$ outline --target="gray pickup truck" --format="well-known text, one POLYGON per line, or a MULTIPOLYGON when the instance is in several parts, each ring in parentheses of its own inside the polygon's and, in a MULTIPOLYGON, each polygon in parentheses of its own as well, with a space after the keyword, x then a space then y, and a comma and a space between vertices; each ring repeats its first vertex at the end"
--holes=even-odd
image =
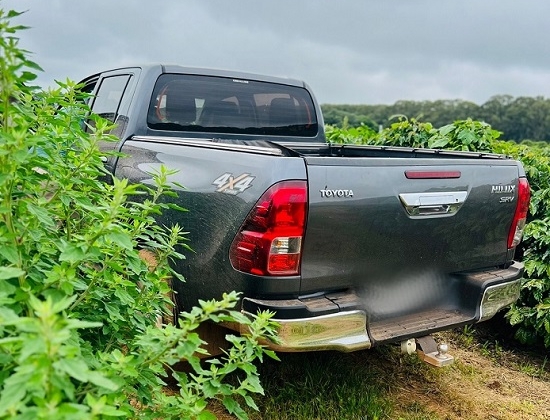
POLYGON ((518 297, 523 266, 513 259, 525 222, 529 200, 529 186, 520 163, 501 155, 433 150, 327 144, 321 110, 308 86, 301 81, 224 71, 157 65, 114 69, 85 78, 85 90, 94 94, 92 111, 118 124, 113 132, 121 141, 110 145, 126 156, 108 159, 106 165, 115 176, 139 183, 151 182, 150 172, 163 165, 178 171, 170 180, 186 188, 176 187, 178 204, 190 210, 186 213, 165 213, 163 223, 177 222, 188 230, 193 253, 175 264, 188 282, 174 285, 177 310, 187 310, 199 299, 219 298, 224 291, 242 291, 241 310, 248 315, 264 309, 275 312, 280 342, 269 344, 280 351, 340 350, 350 351, 393 342, 410 346, 419 343, 433 351, 430 333, 487 320, 518 297))

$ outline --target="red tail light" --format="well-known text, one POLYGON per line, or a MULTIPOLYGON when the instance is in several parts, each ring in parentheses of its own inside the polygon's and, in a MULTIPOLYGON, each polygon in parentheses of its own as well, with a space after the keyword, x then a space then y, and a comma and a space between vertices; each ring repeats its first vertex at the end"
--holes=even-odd
POLYGON ((274 185, 267 190, 258 201, 248 215, 239 232, 234 239, 230 249, 230 260, 234 268, 240 271, 256 275, 296 275, 300 273, 301 254, 307 211, 307 181, 284 181, 274 185))
POLYGON ((530 197, 530 189, 529 184, 526 178, 520 178, 518 186, 518 198, 515 213, 508 237, 508 249, 514 248, 520 243, 528 214, 530 197))

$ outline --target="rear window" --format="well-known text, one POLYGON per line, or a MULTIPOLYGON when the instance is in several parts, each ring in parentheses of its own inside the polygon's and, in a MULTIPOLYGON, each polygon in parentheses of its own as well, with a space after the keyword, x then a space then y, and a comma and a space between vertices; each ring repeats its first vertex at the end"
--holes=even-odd
POLYGON ((318 126, 312 99, 307 90, 299 87, 257 81, 207 76, 172 74, 165 74, 159 77, 155 86, 148 112, 148 126, 154 130, 189 131, 311 137, 317 134, 318 126))

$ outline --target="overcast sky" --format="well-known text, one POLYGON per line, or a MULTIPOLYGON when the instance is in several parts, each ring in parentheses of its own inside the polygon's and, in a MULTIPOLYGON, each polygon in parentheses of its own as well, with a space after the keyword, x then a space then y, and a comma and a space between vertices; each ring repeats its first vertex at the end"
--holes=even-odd
POLYGON ((399 100, 463 99, 482 104, 492 96, 501 94, 550 97, 550 0, 203 0, 0 0, 0 7, 28 12, 14 21, 32 28, 20 33, 20 46, 35 53, 32 58, 45 69, 38 81, 43 86, 51 85, 54 79, 80 79, 92 73, 110 68, 147 62, 163 62, 189 66, 221 68, 303 79, 310 85, 321 103, 389 104, 399 100))

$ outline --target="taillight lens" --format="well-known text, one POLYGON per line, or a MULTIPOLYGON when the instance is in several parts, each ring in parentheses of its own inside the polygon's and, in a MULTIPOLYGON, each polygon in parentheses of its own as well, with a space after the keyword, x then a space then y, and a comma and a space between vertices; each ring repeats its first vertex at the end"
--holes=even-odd
POLYGON ((508 249, 514 248, 520 243, 525 225, 529 209, 530 193, 529 183, 526 178, 520 178, 518 186, 518 196, 516 209, 508 237, 508 249))
POLYGON ((301 252, 307 213, 307 181, 283 181, 272 186, 261 197, 250 212, 233 242, 230 249, 230 261, 235 269, 255 275, 296 275, 300 273, 301 252))

